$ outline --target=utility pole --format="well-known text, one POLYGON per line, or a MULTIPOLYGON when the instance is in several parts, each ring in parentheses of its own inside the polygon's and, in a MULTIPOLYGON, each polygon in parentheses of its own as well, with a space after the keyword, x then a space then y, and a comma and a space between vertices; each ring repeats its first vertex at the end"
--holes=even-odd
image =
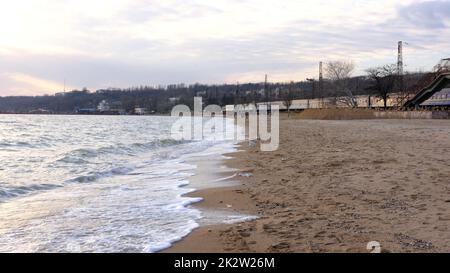
POLYGON ((398 61, 397 66, 398 72, 399 84, 400 92, 405 93, 404 80, 404 69, 403 50, 403 46, 408 44, 402 41, 399 41, 398 44, 398 61))
POLYGON ((398 44, 398 64, 397 62, 398 74, 399 76, 403 76, 403 45, 403 41, 399 41, 398 44))

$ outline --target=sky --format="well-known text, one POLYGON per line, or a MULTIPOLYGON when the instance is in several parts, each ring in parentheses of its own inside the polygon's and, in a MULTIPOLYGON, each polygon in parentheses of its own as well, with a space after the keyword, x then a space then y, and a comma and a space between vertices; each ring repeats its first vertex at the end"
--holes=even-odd
POLYGON ((338 60, 353 61, 356 65, 355 75, 363 75, 365 70, 371 67, 395 63, 397 58, 397 42, 401 40, 408 43, 404 49, 405 71, 429 71, 440 59, 450 57, 450 0, 334 0, 160 0, 0 0, 0 96, 36 95, 51 94, 63 91, 65 81, 67 90, 86 87, 91 90, 113 87, 120 88, 143 85, 163 85, 175 83, 203 83, 212 84, 263 81, 266 73, 272 82, 299 81, 318 76, 318 63, 338 60))

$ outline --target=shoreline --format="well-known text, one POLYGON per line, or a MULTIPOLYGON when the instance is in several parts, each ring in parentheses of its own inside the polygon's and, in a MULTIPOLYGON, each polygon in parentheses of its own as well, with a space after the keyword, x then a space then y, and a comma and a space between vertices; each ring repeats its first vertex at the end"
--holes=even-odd
MULTIPOLYGON (((252 220, 245 220, 247 216, 257 216, 258 213, 256 205, 245 190, 245 185, 239 177, 240 170, 238 164, 235 164, 236 160, 240 153, 245 153, 245 144, 241 143, 235 152, 224 154, 222 159, 212 163, 214 165, 220 164, 227 171, 222 173, 218 172, 209 177, 213 177, 222 182, 218 185, 202 187, 184 196, 194 198, 201 198, 201 201, 190 206, 201 211, 205 218, 199 222, 199 227, 195 229, 188 235, 181 240, 172 244, 172 246, 161 251, 161 253, 231 253, 237 251, 233 248, 227 248, 226 241, 222 240, 222 234, 241 223, 254 221, 252 220), (236 220, 235 224, 231 218, 229 223, 225 223, 226 215, 233 215, 242 216, 242 218, 236 220), (199 242, 205 242, 200 245, 199 242)), ((197 162, 199 173, 194 176, 192 181, 188 187, 198 187, 202 175, 210 166, 206 166, 197 162)))
POLYGON ((193 205, 202 211, 217 210, 231 203, 236 212, 248 212, 261 218, 236 224, 202 225, 181 241, 166 249, 163 253, 310 253, 368 253, 367 244, 375 240, 380 243, 382 252, 407 252, 422 253, 450 251, 450 189, 448 185, 450 174, 450 122, 446 120, 363 120, 317 121, 282 118, 280 132, 280 150, 270 153, 260 152, 257 147, 249 147, 245 144, 240 147, 241 152, 229 154, 234 158, 225 160, 225 166, 252 173, 250 177, 235 177, 242 184, 231 187, 217 187, 193 192, 189 196, 205 198, 203 202, 193 205))

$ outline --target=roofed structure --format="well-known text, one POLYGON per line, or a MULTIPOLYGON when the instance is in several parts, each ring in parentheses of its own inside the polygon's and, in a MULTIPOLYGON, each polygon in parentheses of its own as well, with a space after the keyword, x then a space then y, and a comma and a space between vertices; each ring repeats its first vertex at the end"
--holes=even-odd
MULTIPOLYGON (((433 104, 433 100, 429 100, 437 93, 442 93, 442 92, 446 93, 446 91, 450 86, 450 70, 445 71, 447 72, 442 71, 434 80, 431 84, 424 88, 403 106, 407 108, 426 106, 437 106, 433 104)), ((450 106, 450 98, 448 102, 444 102, 442 105, 442 100, 438 105, 441 106, 450 106)), ((447 64, 450 64, 450 60, 449 58, 447 64)), ((442 69, 446 67, 441 67, 438 69, 442 69)))

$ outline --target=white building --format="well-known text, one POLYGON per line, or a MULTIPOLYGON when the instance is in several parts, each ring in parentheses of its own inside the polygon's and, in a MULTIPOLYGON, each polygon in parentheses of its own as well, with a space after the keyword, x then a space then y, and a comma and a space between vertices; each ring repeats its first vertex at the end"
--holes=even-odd
POLYGON ((97 110, 100 112, 106 112, 111 110, 109 109, 111 109, 109 104, 106 100, 102 100, 104 101, 101 101, 97 107, 97 110))
POLYGON ((145 115, 147 114, 147 110, 145 108, 137 107, 134 109, 135 114, 138 115, 145 115))

